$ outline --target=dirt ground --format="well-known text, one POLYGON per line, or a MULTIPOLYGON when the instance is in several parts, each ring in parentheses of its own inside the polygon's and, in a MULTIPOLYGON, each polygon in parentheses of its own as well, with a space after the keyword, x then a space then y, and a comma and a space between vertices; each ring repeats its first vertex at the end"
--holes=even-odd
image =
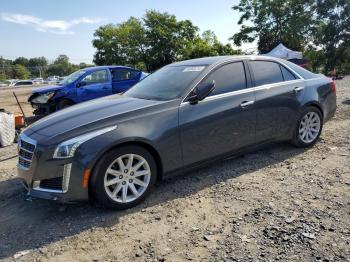
MULTIPOLYGON (((337 82, 338 109, 334 119, 325 125, 320 141, 312 148, 307 150, 295 148, 286 143, 277 144, 246 155, 221 161, 214 165, 183 176, 160 182, 146 202, 130 210, 114 212, 87 204, 65 205, 37 199, 26 200, 25 193, 16 177, 16 157, 0 162, 0 260, 47 261, 192 261, 350 261, 350 76, 337 82)), ((16 145, 0 149, 0 160, 16 155, 16 145)), ((7 94, 0 91, 1 108, 5 100, 5 107, 14 107, 7 99, 7 94)), ((25 94, 29 89, 18 91, 25 94)))
POLYGON ((21 111, 19 107, 13 94, 13 92, 15 93, 23 109, 26 116, 28 116, 32 115, 33 110, 27 100, 33 89, 38 88, 43 86, 39 86, 37 87, 22 87, 4 88, 0 87, 0 108, 4 108, 7 111, 13 113, 21 113, 21 111))

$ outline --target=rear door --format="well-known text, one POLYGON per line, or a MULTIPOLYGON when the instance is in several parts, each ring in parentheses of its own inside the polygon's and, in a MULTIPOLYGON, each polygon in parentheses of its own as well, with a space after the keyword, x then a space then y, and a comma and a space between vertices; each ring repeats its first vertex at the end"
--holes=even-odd
POLYGON ((129 68, 119 68, 115 69, 112 69, 111 72, 112 77, 113 93, 121 93, 126 91, 135 84, 139 81, 141 75, 141 71, 129 68))
POLYGON ((300 107, 301 101, 303 97, 305 85, 304 81, 287 67, 277 62, 264 60, 255 60, 253 61, 249 61, 250 68, 256 92, 256 101, 255 106, 257 115, 256 130, 256 141, 260 142, 289 137, 294 130, 296 118, 300 107))
POLYGON ((99 69, 97 70, 89 73, 82 78, 79 83, 84 83, 80 87, 78 83, 77 91, 78 99, 81 102, 101 97, 111 95, 112 93, 112 85, 111 83, 109 71, 105 69, 99 69))
POLYGON ((255 126, 256 116, 253 107, 255 97, 253 88, 250 88, 250 81, 247 81, 245 64, 242 61, 226 64, 214 70, 203 81, 211 82, 214 80, 216 84, 214 91, 207 97, 196 104, 182 103, 179 110, 179 123, 184 165, 187 166, 205 160, 228 153, 254 143, 255 137, 255 126))

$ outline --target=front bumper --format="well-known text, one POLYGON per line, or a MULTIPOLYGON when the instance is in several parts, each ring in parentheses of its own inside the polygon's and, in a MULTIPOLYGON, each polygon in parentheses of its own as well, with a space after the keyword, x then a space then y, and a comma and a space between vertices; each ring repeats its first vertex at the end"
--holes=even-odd
POLYGON ((31 105, 33 109, 34 109, 33 114, 37 116, 43 116, 47 115, 56 111, 56 104, 52 102, 43 104, 41 103, 35 103, 31 102, 31 105))
POLYGON ((19 160, 17 166, 18 177, 22 180, 24 186, 27 190, 29 196, 63 202, 73 202, 88 201, 88 188, 83 188, 83 177, 85 164, 79 159, 74 159, 58 160, 52 159, 52 154, 51 150, 45 150, 38 145, 37 146, 35 141, 22 134, 21 133, 19 145, 19 160))

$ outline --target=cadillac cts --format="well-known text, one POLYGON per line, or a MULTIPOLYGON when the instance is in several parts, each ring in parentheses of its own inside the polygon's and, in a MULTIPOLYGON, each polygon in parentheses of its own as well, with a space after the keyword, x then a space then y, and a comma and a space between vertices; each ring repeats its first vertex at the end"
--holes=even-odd
POLYGON ((260 56, 237 56, 235 57, 212 57, 179 62, 164 67, 137 84, 122 95, 114 95, 76 105, 48 116, 30 126, 20 135, 18 173, 30 195, 35 197, 70 202, 94 199, 109 208, 122 209, 134 206, 144 199, 151 191, 157 179, 161 179, 190 170, 224 157, 242 152, 273 141, 289 141, 297 147, 310 147, 317 141, 321 133, 323 124, 334 115, 336 108, 336 91, 334 83, 323 75, 315 74, 287 61, 260 56))

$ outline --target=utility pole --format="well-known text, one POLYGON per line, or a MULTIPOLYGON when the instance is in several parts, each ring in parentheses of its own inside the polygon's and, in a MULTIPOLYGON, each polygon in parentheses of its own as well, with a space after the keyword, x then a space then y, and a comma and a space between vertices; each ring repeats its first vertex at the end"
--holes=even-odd
POLYGON ((5 63, 4 59, 2 55, 0 55, 0 58, 2 62, 2 70, 4 75, 6 76, 5 71, 5 63))

